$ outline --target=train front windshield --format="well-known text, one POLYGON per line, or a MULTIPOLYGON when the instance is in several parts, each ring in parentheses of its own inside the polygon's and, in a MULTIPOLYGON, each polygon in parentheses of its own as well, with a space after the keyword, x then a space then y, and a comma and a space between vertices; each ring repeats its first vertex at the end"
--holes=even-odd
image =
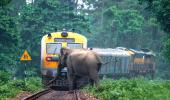
POLYGON ((47 50, 46 48, 47 54, 59 54, 60 52, 61 47, 62 49, 62 45, 59 43, 47 43, 47 50))
POLYGON ((69 43, 68 42, 67 47, 74 49, 78 49, 83 48, 83 44, 81 43, 69 43))

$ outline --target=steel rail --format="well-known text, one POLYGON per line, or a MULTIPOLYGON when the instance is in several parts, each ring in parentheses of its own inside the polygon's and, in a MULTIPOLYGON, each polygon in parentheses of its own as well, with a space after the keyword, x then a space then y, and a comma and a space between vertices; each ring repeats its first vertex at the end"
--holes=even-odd
POLYGON ((48 89, 41 91, 30 96, 23 99, 24 100, 35 100, 43 95, 48 93, 52 91, 52 89, 48 89))
POLYGON ((75 100, 81 100, 80 97, 79 91, 78 90, 74 90, 74 92, 75 100))

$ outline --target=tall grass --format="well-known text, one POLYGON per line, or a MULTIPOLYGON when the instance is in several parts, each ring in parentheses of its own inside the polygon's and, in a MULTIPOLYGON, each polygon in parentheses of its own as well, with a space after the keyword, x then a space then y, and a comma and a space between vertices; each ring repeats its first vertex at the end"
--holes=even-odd
POLYGON ((9 80, 5 82, 5 83, 1 81, 0 84, 1 84, 0 87, 0 100, 7 100, 7 99, 15 96, 19 93, 23 91, 34 92, 38 91, 42 89, 41 83, 41 79, 37 77, 35 78, 31 77, 33 78, 27 78, 26 81, 22 80, 9 80))
POLYGON ((94 87, 88 86, 83 89, 84 91, 89 92, 93 94, 97 97, 101 98, 104 100, 170 100, 170 81, 160 80, 149 80, 142 78, 138 78, 140 79, 133 79, 129 80, 127 79, 113 80, 109 79, 103 80, 100 82, 100 86, 98 88, 94 87))

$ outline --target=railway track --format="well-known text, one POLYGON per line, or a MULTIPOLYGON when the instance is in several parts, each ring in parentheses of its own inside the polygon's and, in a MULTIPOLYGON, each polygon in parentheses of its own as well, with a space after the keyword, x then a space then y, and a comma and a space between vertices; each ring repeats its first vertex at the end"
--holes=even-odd
POLYGON ((75 90, 71 92, 67 91, 58 91, 50 89, 46 89, 48 90, 44 90, 30 96, 22 100, 83 100, 80 98, 82 98, 80 94, 81 92, 79 90, 75 90))
POLYGON ((23 99, 24 100, 35 100, 40 97, 52 91, 52 89, 47 89, 42 91, 41 91, 30 96, 23 99))
POLYGON ((75 100, 82 100, 80 98, 80 94, 78 93, 81 93, 77 90, 78 91, 74 90, 74 94, 75 100))

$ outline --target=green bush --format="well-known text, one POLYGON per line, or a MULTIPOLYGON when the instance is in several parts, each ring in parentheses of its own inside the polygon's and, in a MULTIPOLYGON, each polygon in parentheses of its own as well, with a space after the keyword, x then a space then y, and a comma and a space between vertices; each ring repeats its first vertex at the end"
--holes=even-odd
POLYGON ((99 87, 98 88, 94 87, 88 86, 83 89, 84 91, 89 92, 93 94, 98 97, 100 97, 104 100, 169 100, 170 98, 170 81, 153 80, 139 79, 133 79, 129 80, 125 79, 117 80, 111 80, 107 79, 109 80, 102 80, 99 87))
POLYGON ((0 85, 6 83, 9 79, 10 81, 10 74, 8 72, 4 71, 0 71, 0 85))
POLYGON ((25 91, 33 92, 40 91, 42 88, 41 79, 40 78, 36 78, 32 77, 33 78, 28 78, 26 82, 26 86, 25 91))
POLYGON ((9 97, 13 97, 20 92, 20 90, 16 88, 11 87, 9 84, 5 84, 5 85, 0 86, 0 100, 4 100, 4 99, 9 97))
POLYGON ((18 93, 23 91, 34 92, 40 91, 42 88, 41 83, 41 79, 39 78, 27 78, 26 81, 22 80, 10 80, 9 82, 9 79, 6 83, 2 82, 4 83, 0 86, 0 100, 4 100, 8 98, 16 96, 18 93))

